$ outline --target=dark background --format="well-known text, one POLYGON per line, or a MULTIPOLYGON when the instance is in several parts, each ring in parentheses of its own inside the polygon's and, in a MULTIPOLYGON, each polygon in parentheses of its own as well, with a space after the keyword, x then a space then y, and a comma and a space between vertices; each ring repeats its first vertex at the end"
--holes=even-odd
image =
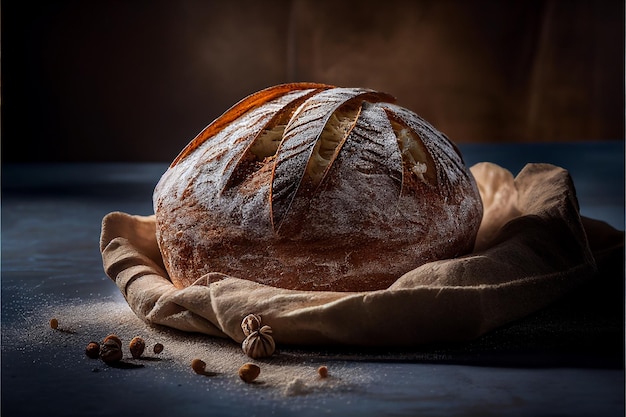
POLYGON ((371 1, 307 0, 223 1, 165 0, 145 1, 97 0, 63 1, 5 0, 2 4, 2 162, 59 161, 171 161, 200 130, 238 100, 259 89, 284 82, 311 81, 378 89, 396 95, 398 103, 422 115, 456 142, 552 142, 624 139, 624 2, 620 0, 461 0, 371 1))

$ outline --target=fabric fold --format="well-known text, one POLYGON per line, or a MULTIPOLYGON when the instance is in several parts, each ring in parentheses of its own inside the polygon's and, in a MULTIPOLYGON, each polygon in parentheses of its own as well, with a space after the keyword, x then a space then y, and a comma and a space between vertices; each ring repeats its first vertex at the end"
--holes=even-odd
POLYGON ((467 256, 428 263, 405 274, 387 289, 368 292, 325 292, 284 290, 221 274, 217 271, 198 278, 192 286, 177 289, 169 279, 163 265, 155 235, 156 228, 154 216, 138 216, 117 212, 104 216, 101 237, 101 252, 106 273, 117 285, 135 314, 148 323, 190 332, 197 332, 241 342, 244 338, 240 325, 242 318, 251 313, 262 315, 263 323, 272 326, 274 339, 278 344, 297 345, 412 346, 437 342, 450 342, 471 340, 498 327, 524 317, 549 305, 593 275, 596 265, 583 223, 589 228, 596 245, 603 246, 602 234, 611 228, 613 241, 599 249, 602 254, 619 247, 619 232, 600 222, 580 219, 574 186, 566 170, 548 164, 529 164, 516 176, 493 163, 481 163, 471 168, 479 187, 485 208, 485 213, 473 252, 467 256))

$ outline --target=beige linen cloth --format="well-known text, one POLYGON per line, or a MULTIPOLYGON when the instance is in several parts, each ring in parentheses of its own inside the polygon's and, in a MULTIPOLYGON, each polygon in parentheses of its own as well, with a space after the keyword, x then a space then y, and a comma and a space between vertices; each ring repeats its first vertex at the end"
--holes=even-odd
POLYGON ((595 236, 613 228, 603 223, 581 218, 573 184, 567 170, 547 164, 529 164, 515 177, 505 169, 490 163, 481 163, 472 167, 484 204, 484 216, 473 252, 467 256, 428 263, 405 274, 387 289, 369 292, 311 292, 280 289, 217 273, 211 273, 198 278, 193 285, 183 289, 174 287, 165 271, 156 240, 154 216, 135 216, 119 212, 110 213, 103 220, 100 244, 105 272, 114 280, 135 314, 148 323, 242 341, 245 337, 239 323, 249 312, 261 315, 263 323, 271 326, 276 344, 284 345, 414 346, 427 343, 470 340, 498 327, 524 317, 547 306, 592 276, 596 269, 596 263, 586 233, 584 224, 594 228, 595 236))

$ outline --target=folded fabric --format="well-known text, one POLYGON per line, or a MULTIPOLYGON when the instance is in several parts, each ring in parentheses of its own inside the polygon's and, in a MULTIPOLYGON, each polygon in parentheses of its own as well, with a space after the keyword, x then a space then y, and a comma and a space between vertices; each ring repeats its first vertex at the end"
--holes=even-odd
MULTIPOLYGON (((548 164, 529 164, 515 177, 505 169, 490 163, 481 163, 472 167, 484 204, 484 215, 473 252, 467 256, 427 263, 401 276, 388 289, 366 292, 314 292, 287 290, 264 285, 215 272, 199 277, 192 286, 180 289, 174 286, 166 273, 156 240, 154 216, 136 216, 118 212, 108 214, 103 220, 100 246, 105 272, 117 285, 135 314, 148 323, 240 341, 245 338, 240 321, 250 313, 261 315, 264 324, 271 325, 276 343, 286 345, 414 346, 426 343, 469 340, 542 309, 591 277, 597 267, 579 211, 574 187, 567 170, 548 164)), ((607 225, 595 221, 586 221, 585 226, 602 229, 607 225)))

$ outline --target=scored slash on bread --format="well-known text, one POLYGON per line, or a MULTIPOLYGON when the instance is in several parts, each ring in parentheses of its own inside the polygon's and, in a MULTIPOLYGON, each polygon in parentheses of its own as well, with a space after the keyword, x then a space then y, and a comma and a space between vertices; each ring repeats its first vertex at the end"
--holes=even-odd
POLYGON ((279 97, 293 90, 313 89, 320 89, 333 88, 329 85, 314 83, 294 83, 292 84, 284 84, 268 88, 252 94, 243 99, 237 103, 210 124, 184 148, 171 164, 171 168, 177 164, 205 141, 242 115, 252 109, 260 106, 275 98, 279 97))
MULTIPOLYGON (((388 94, 361 88, 339 88, 324 84, 308 83, 296 83, 276 86, 265 89, 244 98, 212 123, 187 145, 172 163, 173 167, 226 126, 250 110, 265 105, 271 118, 264 124, 258 122, 256 128, 251 126, 241 131, 247 133, 238 142, 246 144, 245 150, 225 170, 222 182, 221 191, 241 183, 245 177, 256 170, 255 166, 278 154, 272 164, 272 185, 270 197, 271 217, 274 231, 278 232, 293 200, 301 189, 308 190, 319 186, 342 146, 358 121, 360 130, 368 130, 367 116, 360 118, 363 107, 367 103, 394 103, 396 98, 388 94), (284 171, 295 168, 302 170, 300 182, 292 182, 292 175, 282 175, 284 171)), ((436 182, 435 164, 417 134, 389 107, 381 106, 388 118, 396 135, 402 156, 411 171, 424 181, 436 182)), ((357 132, 352 139, 366 138, 366 134, 357 132)), ((382 156, 373 149, 369 149, 374 155, 382 156)))
POLYGON ((273 229, 278 232, 296 196, 318 187, 327 173, 345 141, 359 119, 361 103, 371 100, 393 100, 392 96, 363 89, 353 89, 336 88, 320 92, 306 100, 295 112, 285 129, 274 166, 270 200, 273 229), (294 175, 290 170, 295 170, 301 179, 297 184, 293 182, 294 175), (336 123, 329 123, 334 116, 336 123), (346 126, 341 129, 342 121, 346 126))

